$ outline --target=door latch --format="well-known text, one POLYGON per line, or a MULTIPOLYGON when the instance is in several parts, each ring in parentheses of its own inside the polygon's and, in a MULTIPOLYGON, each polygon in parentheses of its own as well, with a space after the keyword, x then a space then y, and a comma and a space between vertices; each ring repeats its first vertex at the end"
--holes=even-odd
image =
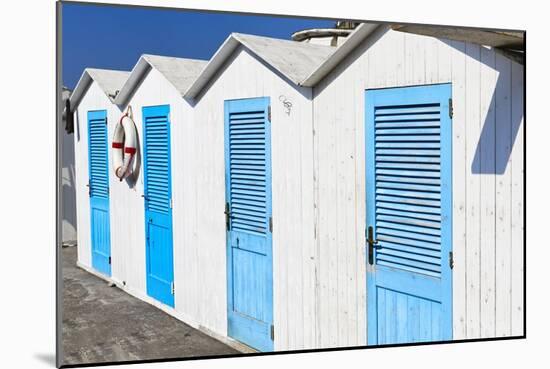
POLYGON ((230 221, 231 217, 230 206, 228 202, 226 202, 225 206, 225 210, 224 212, 225 216, 226 230, 229 231, 230 229, 230 221))
POLYGON ((367 231, 366 240, 366 241, 368 245, 368 261, 370 265, 374 264, 374 248, 381 248, 378 246, 374 246, 377 245, 379 241, 374 239, 373 231, 373 227, 369 226, 367 231))

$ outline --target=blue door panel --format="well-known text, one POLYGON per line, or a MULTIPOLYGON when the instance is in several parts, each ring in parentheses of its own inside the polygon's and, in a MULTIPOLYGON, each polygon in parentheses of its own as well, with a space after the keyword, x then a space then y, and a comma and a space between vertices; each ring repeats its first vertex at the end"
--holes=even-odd
POLYGON ((171 194, 170 124, 169 117, 170 110, 168 105, 143 107, 142 112, 143 117, 144 179, 145 226, 146 236, 146 272, 147 294, 157 300, 167 305, 174 307, 174 299, 173 242, 171 194))
POLYGON ((111 272, 110 224, 109 203, 109 184, 108 161, 107 128, 107 113, 104 109, 99 111, 91 111, 87 112, 88 128, 89 185, 91 220, 91 239, 92 267, 101 273, 110 276, 111 272))
POLYGON ((247 250, 234 247, 233 250, 233 264, 240 267, 234 268, 233 279, 234 292, 233 293, 233 308, 235 312, 252 318, 256 320, 265 322, 268 318, 267 313, 266 298, 255 298, 252 304, 250 296, 265 297, 267 294, 267 287, 264 280, 257 277, 265 274, 265 256, 261 254, 252 253, 247 250))
POLYGON ((367 333, 369 345, 448 340, 452 338, 452 279, 449 259, 452 248, 452 131, 449 107, 451 96, 451 84, 368 90, 365 95, 366 133, 366 177, 367 227, 372 227, 375 238, 378 242, 373 249, 373 258, 368 260, 367 275, 367 333))
POLYGON ((226 191, 227 210, 229 211, 227 239, 228 305, 228 335, 244 343, 261 351, 273 351, 273 343, 271 332, 273 321, 272 256, 272 237, 270 228, 271 208, 271 161, 270 130, 268 118, 269 101, 268 97, 225 101, 225 137, 226 191))

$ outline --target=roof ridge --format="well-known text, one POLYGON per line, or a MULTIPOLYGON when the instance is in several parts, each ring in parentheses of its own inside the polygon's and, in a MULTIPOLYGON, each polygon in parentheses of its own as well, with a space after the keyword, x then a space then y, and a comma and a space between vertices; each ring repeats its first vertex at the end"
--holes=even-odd
POLYGON ((331 49, 335 50, 335 47, 326 45, 308 43, 306 42, 297 41, 290 39, 284 39, 273 37, 257 35, 244 33, 234 33, 230 34, 236 38, 243 36, 245 37, 249 37, 261 39, 266 39, 273 40, 277 42, 292 44, 302 47, 309 48, 315 48, 328 50, 331 49))
POLYGON ((121 78, 126 81, 130 74, 130 71, 121 70, 107 69, 86 67, 83 71, 81 76, 74 89, 73 89, 69 98, 72 111, 80 102, 88 85, 95 81, 99 87, 111 102, 115 101, 113 95, 117 89, 122 87, 125 82, 121 83, 119 87, 118 83, 121 78), (101 73, 106 72, 111 73, 111 78, 113 73, 118 75, 116 81, 115 86, 103 83, 106 81, 101 78, 101 73))
POLYGON ((208 80, 213 77, 215 73, 239 45, 247 49, 259 60, 269 65, 278 73, 295 85, 299 85, 326 59, 335 52, 336 48, 331 46, 317 45, 278 38, 238 33, 231 33, 210 59, 203 70, 195 80, 184 93, 185 98, 195 98, 206 85, 208 80))
POLYGON ((145 53, 147 54, 142 54, 140 55, 140 59, 146 57, 156 57, 170 59, 176 59, 180 60, 193 61, 205 62, 209 61, 207 59, 187 58, 177 56, 173 56, 154 54, 149 54, 145 53))

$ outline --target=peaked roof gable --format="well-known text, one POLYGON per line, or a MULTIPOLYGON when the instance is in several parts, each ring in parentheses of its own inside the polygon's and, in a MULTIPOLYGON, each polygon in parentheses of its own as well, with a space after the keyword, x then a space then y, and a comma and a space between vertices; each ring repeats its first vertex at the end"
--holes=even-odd
POLYGON ((232 33, 225 41, 208 63, 194 82, 187 90, 184 95, 187 98, 195 98, 215 75, 237 47, 243 46, 253 53, 252 54, 272 67, 295 84, 299 85, 320 65, 336 51, 334 47, 292 41, 258 36, 232 33))
POLYGON ((74 111, 75 107, 79 104, 90 84, 95 81, 111 102, 113 102, 117 93, 121 88, 128 77, 130 73, 126 71, 112 70, 104 69, 86 68, 82 74, 75 88, 69 98, 70 102, 71 110, 74 111))
POLYGON ((180 58, 164 56, 144 54, 140 58, 132 70, 128 78, 120 90, 115 100, 116 104, 121 105, 127 102, 127 101, 137 88, 149 69, 153 68, 160 72, 176 89, 182 96, 199 74, 207 63, 203 60, 180 58))

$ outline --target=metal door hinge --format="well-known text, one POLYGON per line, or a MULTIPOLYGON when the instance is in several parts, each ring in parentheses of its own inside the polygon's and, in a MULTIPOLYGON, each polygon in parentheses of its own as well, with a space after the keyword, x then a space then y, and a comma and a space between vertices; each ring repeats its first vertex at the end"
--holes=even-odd
POLYGON ((272 217, 269 217, 269 230, 272 234, 273 230, 273 221, 272 217))
POLYGON ((109 265, 111 265, 111 256, 109 256, 108 261, 109 265))
POLYGON ((449 265, 450 269, 453 269, 454 265, 454 263, 453 252, 449 252, 449 265))
POLYGON ((171 282, 171 294, 174 295, 175 291, 175 286, 174 282, 171 282))
POLYGON ((269 105, 268 108, 268 121, 271 122, 271 105, 269 105))
POLYGON ((449 98, 449 117, 452 118, 453 118, 453 102, 452 98, 449 98))
POLYGON ((272 324, 270 328, 270 334, 271 340, 274 340, 274 325, 272 324))

